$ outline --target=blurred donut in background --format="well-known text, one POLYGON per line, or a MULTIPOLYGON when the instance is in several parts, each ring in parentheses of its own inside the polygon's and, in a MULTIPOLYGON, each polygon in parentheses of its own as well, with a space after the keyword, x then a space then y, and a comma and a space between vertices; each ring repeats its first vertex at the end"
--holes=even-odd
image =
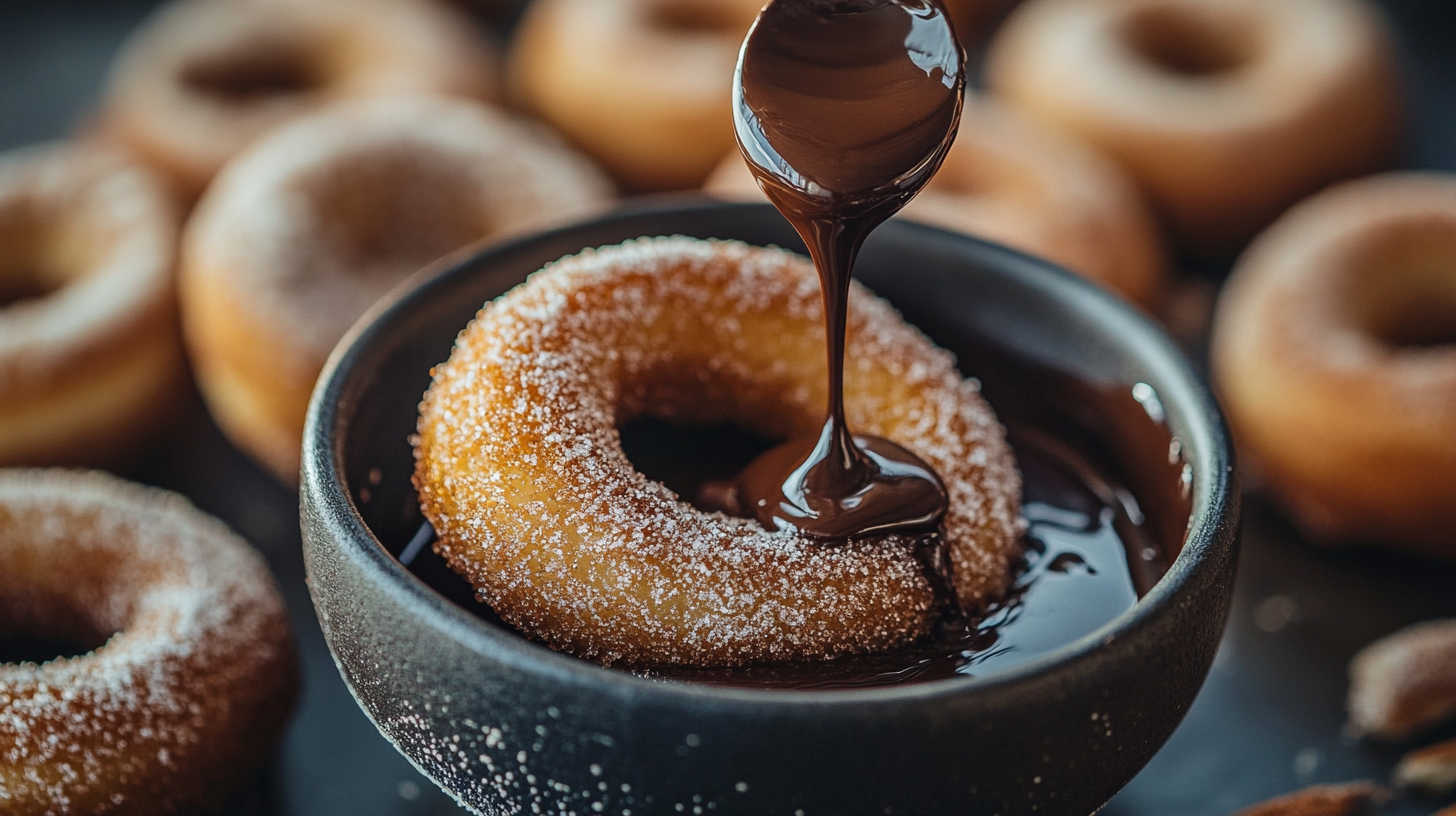
POLYGON ((127 42, 113 66, 101 116, 101 130, 171 178, 184 198, 194 199, 223 164, 257 136, 285 120, 335 100, 382 94, 441 94, 492 100, 499 96, 499 70, 494 53, 468 18, 442 4, 369 0, 182 0, 164 6, 127 42))
POLYGON ((731 90, 738 49, 765 0, 534 0, 519 23, 511 48, 509 74, 513 99, 551 124, 605 167, 624 187, 637 192, 697 188, 732 146, 731 90))
MULTIPOLYGON (((937 176, 903 210, 905 217, 970 234, 1046 258, 1118 292, 1149 310, 1157 308, 1166 286, 1166 256, 1154 221, 1135 188, 1117 167, 1097 153, 1064 136, 1038 126, 988 98, 967 97, 958 134, 937 176)), ((706 191, 730 199, 765 200, 736 147, 709 179, 706 191)))
POLYGON ((1034 119, 1083 138, 1121 163, 1150 197, 1180 241, 1197 252, 1230 253, 1296 201, 1332 181, 1379 169, 1394 158, 1401 129, 1401 95, 1389 32, 1379 11, 1359 0, 1029 0, 1010 16, 988 52, 987 79, 993 92, 1034 119))
POLYGON ((174 268, 179 217, 161 180, 113 150, 92 144, 51 144, 0 154, 0 464, 113 464, 151 440, 152 432, 168 418, 185 382, 185 364, 177 325, 174 268))
POLYGON ((1456 558, 1456 356, 1456 176, 1432 173, 1392 173, 1341 184, 1299 204, 1259 237, 1239 260, 1219 302, 1212 341, 1213 372, 1228 417, 1245 453, 1273 494, 1283 500, 1304 532, 1315 540, 1392 543, 1456 558))
POLYGON ((330 351, 357 317, 408 275, 451 252, 486 237, 513 234, 586 214, 603 206, 613 197, 610 182, 587 160, 569 149, 551 132, 485 106, 460 99, 404 97, 354 101, 322 110, 275 130, 243 152, 223 170, 198 205, 184 232, 181 288, 184 332, 200 389, 216 421, 232 441, 288 483, 296 483, 305 410, 315 382, 330 351))

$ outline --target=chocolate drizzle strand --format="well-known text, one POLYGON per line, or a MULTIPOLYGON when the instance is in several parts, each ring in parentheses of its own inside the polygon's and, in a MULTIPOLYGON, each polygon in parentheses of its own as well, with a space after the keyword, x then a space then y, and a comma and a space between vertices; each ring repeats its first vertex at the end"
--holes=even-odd
MULTIPOLYGON (((918 193, 938 168, 955 135, 963 97, 965 57, 942 7, 934 0, 776 0, 765 7, 743 45, 735 80, 734 115, 738 142, 761 187, 806 242, 819 275, 825 306, 829 396, 825 422, 817 438, 792 440, 753 461, 736 480, 737 504, 767 528, 789 530, 828 541, 893 532, 933 532, 947 509, 947 490, 932 469, 913 453, 885 439, 854 435, 845 421, 842 387, 848 291, 853 262, 866 236, 918 193)), ((939 544, 932 535, 918 547, 930 582, 956 606, 939 544)))

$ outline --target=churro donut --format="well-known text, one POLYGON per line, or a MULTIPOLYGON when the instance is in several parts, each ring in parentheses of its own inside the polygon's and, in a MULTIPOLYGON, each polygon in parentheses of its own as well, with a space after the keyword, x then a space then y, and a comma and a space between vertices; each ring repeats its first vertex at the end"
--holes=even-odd
POLYGON ((1244 452, 1256 463, 1272 492, 1283 499, 1311 538, 1400 543, 1456 557, 1456 385, 1456 198, 1456 177, 1431 173, 1395 173, 1344 183, 1299 204, 1259 237, 1239 261, 1219 303, 1212 341, 1212 363, 1223 403, 1244 452))
POLYGON ((0 155, 0 464, 110 463, 138 445, 164 419, 185 382, 185 365, 177 324, 173 273, 178 220, 161 180, 112 151, 98 146, 52 144, 0 155))
MULTIPOLYGON (((623 452, 616 426, 642 414, 688 423, 735 423, 775 438, 813 435, 822 425, 826 383, 822 307, 816 275, 808 261, 783 251, 684 238, 658 238, 593 250, 554 263, 480 312, 436 374, 420 410, 415 481, 425 514, 439 534, 435 548, 474 585, 481 600, 530 637, 603 663, 729 665, 765 660, 818 659, 897 646, 928 632, 938 608, 908 536, 890 535, 827 545, 790 532, 768 532, 753 521, 699 511, 633 468, 623 452)), ((1019 546, 1019 478, 1000 424, 952 359, 857 283, 851 295, 844 397, 850 426, 901 444, 933 466, 948 486, 949 506, 942 529, 960 602, 974 611, 1005 591, 1019 546)))
POLYGON ((764 0, 537 0, 530 5, 517 30, 510 57, 510 81, 517 100, 556 127, 630 189, 642 191, 697 188, 732 145, 731 85, 737 52, 764 0))
POLYGON ((125 46, 113 67, 102 118, 102 130, 173 179, 181 193, 193 199, 227 160, 262 133, 291 117, 336 100, 384 94, 439 94, 494 99, 499 91, 494 53, 475 35, 471 21, 441 4, 393 2, 384 0, 179 0, 162 8, 125 46))
POLYGON ((312 114, 269 134, 228 165, 197 207, 184 236, 181 286, 184 332, 200 388, 215 418, 232 441, 291 483, 297 480, 304 416, 313 385, 329 352, 356 318, 404 277, 446 254, 487 236, 503 236, 582 214, 605 204, 611 197, 609 182, 585 159, 565 148, 550 132, 468 100, 436 98, 384 98, 347 103, 312 114))
POLYGON ((1400 129, 1400 91, 1390 38, 1379 11, 1359 0, 1029 0, 1010 17, 988 53, 988 81, 992 91, 1032 117, 1085 139, 1120 162, 1152 198, 1180 239, 1197 250, 1232 251, 1295 201, 1334 180, 1378 169, 1393 157, 1400 129))
POLYGON ((0 810, 9 815, 193 813, 216 804, 253 775, 270 754, 292 706, 297 684, 293 651, 281 600, 264 563, 242 540, 181 497, 93 472, 0 470, 0 634, 64 639, 96 646, 90 652, 40 663, 0 663, 0 810))
MULTIPOLYGON (((1030 122, 991 100, 966 98, 959 133, 935 178, 903 210, 905 217, 972 234, 1042 256, 1117 291, 1145 307, 1154 308, 1162 296, 1166 278, 1164 250, 1152 218, 1139 195, 1119 169, 1092 150, 1030 122)), ((711 176, 705 189, 718 196, 763 200, 762 193, 736 148, 711 176)))

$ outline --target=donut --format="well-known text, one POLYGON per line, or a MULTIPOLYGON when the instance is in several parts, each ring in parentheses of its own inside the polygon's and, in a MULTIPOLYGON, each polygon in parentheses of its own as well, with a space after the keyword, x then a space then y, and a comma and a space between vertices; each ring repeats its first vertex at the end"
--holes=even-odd
POLYGON ((1402 544, 1456 558, 1456 542, 1449 533, 1456 522, 1456 291, 1450 271, 1456 264, 1456 177, 1432 173, 1392 173, 1344 183, 1299 204, 1259 237, 1238 262, 1217 307, 1210 351, 1216 383, 1241 447, 1273 494, 1282 499, 1309 538, 1324 541, 1360 541, 1402 544))
MULTIPOLYGON (((828 545, 791 532, 767 531, 751 520, 700 511, 632 467, 621 447, 618 425, 644 414, 680 423, 733 423, 775 439, 811 436, 822 426, 826 384, 822 302, 812 264, 784 251, 677 237, 639 240, 585 252, 556 262, 479 312, 435 375, 420 407, 414 480, 425 515, 437 532, 436 549, 502 619, 549 646, 606 664, 727 666, 759 661, 813 660, 895 647, 927 634, 937 617, 936 599, 904 533, 828 545)), ((857 284, 851 294, 844 396, 850 427, 897 442, 932 465, 948 487, 949 505, 941 530, 959 600, 967 610, 980 610, 1006 590, 1019 549, 1019 476, 1001 427, 971 381, 956 371, 952 356, 905 323, 893 309, 857 284)))
POLYGON ((99 145, 47 144, 0 155, 0 464, 116 464, 145 441, 164 420, 182 393, 186 369, 177 323, 173 273, 179 218, 160 179, 117 153, 99 145))
MULTIPOLYGON (((1166 286, 1165 253, 1154 221, 1136 190, 1117 167, 1098 154, 1061 135, 1035 125, 993 100, 967 97, 963 110, 960 130, 937 175, 903 210, 905 217, 972 234, 1046 258, 1103 285, 1150 309, 1157 307, 1166 286)), ((736 148, 710 177, 705 190, 722 197, 765 199, 736 148)))
POLYGON ((1037 120, 1081 137, 1119 162, 1144 190, 1183 244, 1201 253, 1231 253, 1294 202, 1335 180, 1380 169, 1393 158, 1401 129, 1400 90, 1388 28, 1375 8, 1359 0, 1030 0, 1013 13, 989 48, 986 77, 993 93, 1037 120))
POLYGON ((474 33, 472 22, 443 4, 347 0, 179 0, 163 7, 127 42, 113 65, 100 119, 101 131, 168 176, 187 200, 193 200, 225 162, 262 133, 295 116, 333 101, 363 96, 423 93, 493 99, 498 95, 498 72, 492 51, 474 33))
POLYGON ((294 653, 280 597, 261 558, 226 527, 176 495, 135 485, 97 472, 0 469, 0 634, 62 639, 95 648, 43 662, 0 663, 0 810, 11 816, 108 813, 116 816, 204 811, 250 780, 270 755, 293 704, 297 683, 294 653))
POLYGON ((530 5, 518 26, 509 57, 509 79, 514 99, 550 123, 601 164, 627 189, 642 191, 697 188, 732 146, 731 85, 738 50, 764 0, 537 0, 530 5))
POLYGON ((459 99, 398 97, 345 102, 296 120, 258 141, 224 169, 186 225, 180 286, 185 338, 200 388, 215 419, 232 441, 287 482, 296 484, 305 411, 314 383, 330 351, 358 316, 409 274, 448 253, 480 239, 507 235, 592 211, 610 200, 610 184, 589 162, 563 146, 551 133, 479 104, 459 99))

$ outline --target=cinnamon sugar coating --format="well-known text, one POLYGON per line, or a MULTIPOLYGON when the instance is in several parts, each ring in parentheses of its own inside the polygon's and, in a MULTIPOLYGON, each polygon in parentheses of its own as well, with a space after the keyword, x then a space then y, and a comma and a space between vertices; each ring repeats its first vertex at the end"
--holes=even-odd
MULTIPOLYGON (((421 407, 415 480, 425 514, 440 535, 435 548, 474 585, 481 600, 531 638, 602 663, 728 665, 768 660, 813 659, 891 648, 926 634, 934 622, 936 602, 905 536, 887 536, 827 545, 722 514, 701 512, 633 468, 622 449, 617 427, 644 414, 684 424, 734 423, 772 438, 812 435, 822 422, 826 383, 822 309, 817 278, 808 261, 781 250, 675 237, 637 240, 561 259, 485 308, 461 335, 449 361, 438 367, 421 407)), ((960 601, 973 611, 1004 592, 1019 545, 1019 478, 1003 430, 977 391, 956 369, 952 358, 857 283, 851 293, 844 400, 850 427, 900 443, 932 465, 948 485, 950 504, 943 526, 960 601)))
POLYGON ((582 216, 607 206, 614 192, 602 173, 547 129, 494 108, 460 99, 399 96, 340 103, 291 122, 254 143, 220 173, 192 216, 184 233, 179 284, 185 336, 200 388, 215 419, 231 440, 290 484, 297 481, 306 405, 329 352, 359 316, 407 276, 451 252, 482 239, 499 239, 582 216))
POLYGON ((445 95, 492 101, 499 97, 496 49, 478 37, 470 20, 441 3, 356 2, 349 0, 174 0, 164 5, 126 42, 113 66, 99 120, 100 132, 170 178, 183 198, 192 199, 201 193, 213 175, 233 156, 268 131, 293 118, 336 102, 385 95, 445 95))
POLYGON ((53 143, 0 153, 0 465, 112 464, 140 448, 165 421, 184 389, 186 365, 177 323, 173 276, 179 219, 159 179, 117 151, 89 143, 53 143))
POLYGON ((1241 256, 1220 297, 1211 340, 1211 365, 1222 403, 1244 454, 1309 539, 1334 543, 1378 542, 1456 559, 1456 500, 1456 348, 1449 342, 1453 325, 1451 270, 1456 264, 1456 175, 1432 172, 1393 172, 1332 186, 1288 211, 1241 256))
POLYGON ((281 731, 297 688, 294 656, 281 600, 261 559, 229 530, 176 495, 131 484, 100 473, 66 471, 0 470, 0 632, 105 643, 87 654, 36 663, 0 663, 0 812, 13 816, 48 814, 147 814, 189 812, 214 805, 260 768, 281 731))

